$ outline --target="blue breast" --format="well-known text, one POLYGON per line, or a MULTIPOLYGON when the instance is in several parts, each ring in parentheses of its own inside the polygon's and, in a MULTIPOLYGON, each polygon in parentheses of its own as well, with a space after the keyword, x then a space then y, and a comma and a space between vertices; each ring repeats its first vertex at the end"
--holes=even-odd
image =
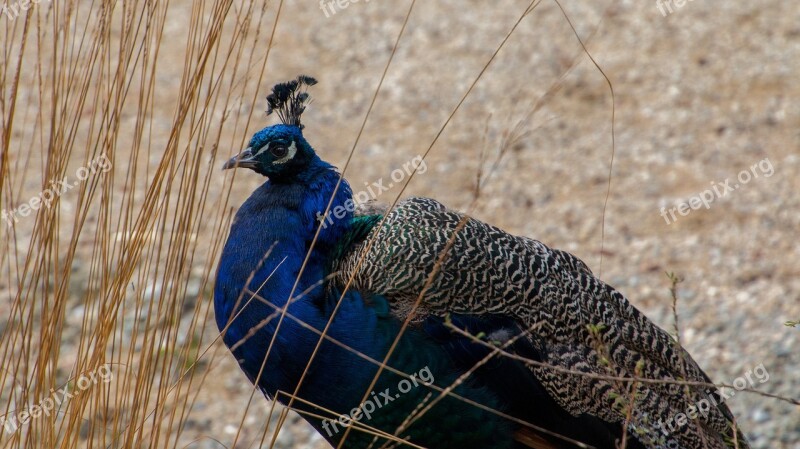
MULTIPOLYGON (((340 293, 323 285, 322 280, 329 264, 326 256, 346 230, 351 216, 334 221, 321 230, 302 275, 298 277, 318 226, 317 212, 324 209, 339 175, 331 170, 311 183, 286 185, 266 183, 256 190, 237 213, 221 257, 215 289, 214 304, 217 324, 221 331, 227 326, 223 339, 247 376, 269 397, 288 402, 279 392, 294 392, 300 378, 307 372, 298 393, 305 401, 296 401, 292 407, 302 411, 324 413, 313 405, 346 414, 359 407, 364 396, 380 402, 384 392, 393 400, 381 404, 364 424, 392 433, 422 403, 439 394, 422 384, 402 394, 396 390, 403 378, 386 369, 370 392, 369 387, 381 361, 398 333, 401 324, 389 314, 386 299, 379 296, 363 297, 360 292, 348 291, 332 321, 331 316, 340 293), (310 364, 320 333, 329 321, 328 340, 324 340, 310 364), (293 290, 295 299, 290 303, 285 319, 280 320, 280 313, 293 290)), ((435 447, 511 447, 513 434, 510 423, 491 413, 471 406, 462 400, 447 397, 404 433, 420 443, 435 447)), ((479 357, 486 350, 479 347, 473 355, 470 342, 454 339, 438 319, 429 319, 424 326, 407 329, 389 362, 390 366, 406 373, 428 372, 442 388, 450 385, 464 369, 460 365, 474 363, 470 356, 479 357)), ((458 387, 457 393, 495 409, 502 409, 505 405, 479 381, 471 380, 458 387)), ((305 417, 325 438, 335 444, 344 434, 343 428, 336 431, 315 418, 305 417)), ((372 439, 371 435, 355 432, 347 437, 347 447, 367 447, 372 439)), ((344 183, 332 206, 342 205, 350 196, 350 188, 344 183)))

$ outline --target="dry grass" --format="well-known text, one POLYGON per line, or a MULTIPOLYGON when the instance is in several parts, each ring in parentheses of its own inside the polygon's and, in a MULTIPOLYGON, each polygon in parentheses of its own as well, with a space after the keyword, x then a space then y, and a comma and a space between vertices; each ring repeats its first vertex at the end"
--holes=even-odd
POLYGON ((104 154, 113 168, 98 172, 6 230, 3 270, 10 299, 2 344, 4 370, 0 382, 4 390, 3 412, 9 418, 43 401, 74 379, 108 365, 113 375, 109 382, 98 382, 57 407, 50 415, 32 418, 16 432, 2 435, 8 447, 163 447, 176 445, 209 370, 194 369, 202 356, 206 368, 213 362, 220 345, 204 353, 216 336, 205 331, 210 318, 209 293, 215 259, 229 223, 228 191, 218 189, 217 148, 241 146, 253 112, 244 112, 241 104, 254 104, 268 55, 251 51, 275 22, 275 12, 249 4, 231 8, 231 2, 186 5, 61 2, 42 5, 3 27, 8 37, 3 66, 3 144, 2 184, 4 205, 20 205, 35 186, 43 190, 62 177, 76 183, 76 170, 104 154), (173 14, 184 14, 185 60, 175 61, 160 56, 167 26, 173 14), (155 114, 156 102, 174 105, 170 120, 155 114), (80 323, 68 322, 69 303, 80 302, 80 323), (78 269, 85 278, 72 280, 78 269))

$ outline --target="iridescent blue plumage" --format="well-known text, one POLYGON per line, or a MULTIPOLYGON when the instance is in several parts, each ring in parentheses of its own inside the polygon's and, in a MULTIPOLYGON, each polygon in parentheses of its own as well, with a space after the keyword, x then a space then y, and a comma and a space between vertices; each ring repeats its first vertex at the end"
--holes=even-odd
MULTIPOLYGON (((325 255, 347 229, 352 217, 348 215, 321 230, 316 245, 296 286, 295 282, 317 228, 316 213, 324 210, 339 178, 334 169, 314 155, 296 127, 277 125, 258 132, 251 142, 252 154, 268 142, 294 143, 306 160, 302 170, 286 172, 258 188, 242 206, 237 214, 220 261, 215 292, 216 321, 221 331, 228 326, 223 338, 251 381, 255 381, 278 323, 277 311, 284 306, 293 288, 297 299, 288 308, 288 317, 282 323, 258 384, 268 396, 275 397, 278 391, 293 392, 320 337, 301 322, 319 331, 323 329, 339 296, 337 291, 323 288, 320 283, 328 265, 325 255), (250 300, 252 292, 258 291, 260 299, 250 300)), ((375 364, 330 342, 325 342, 314 360, 299 392, 304 399, 321 407, 347 413, 358 405, 378 368, 375 364)), ((399 329, 399 322, 388 314, 388 305, 383 297, 364 298, 357 292, 348 292, 328 332, 331 338, 374 360, 382 360, 399 329)), ((441 447, 444 439, 459 447, 486 447, 487 441, 496 447, 509 447, 512 436, 509 423, 479 408, 462 417, 466 410, 475 408, 461 401, 449 399, 430 412, 430 417, 449 415, 448 422, 438 423, 434 431, 429 425, 413 425, 404 435, 417 435, 419 440, 441 447), (472 430, 458 435, 463 426, 472 430)), ((389 365, 407 373, 415 373, 427 368, 437 384, 448 386, 459 369, 448 357, 445 348, 419 330, 411 330, 403 339, 389 365)), ((431 390, 420 385, 383 406, 365 424, 392 433, 431 390)), ((470 383, 457 391, 475 400, 497 408, 502 406, 484 387, 470 383)), ((387 372, 373 390, 381 393, 387 388, 396 393, 402 378, 387 372)), ((354 431, 348 438, 348 447, 361 447, 373 438, 354 431)), ((308 419, 327 438, 334 442, 345 433, 323 428, 320 420, 308 419)), ((351 197, 349 185, 343 182, 332 206, 342 205, 351 197)), ((311 409, 298 400, 294 405, 300 409, 311 409)), ((269 168, 262 166, 260 172, 270 172, 269 168)))

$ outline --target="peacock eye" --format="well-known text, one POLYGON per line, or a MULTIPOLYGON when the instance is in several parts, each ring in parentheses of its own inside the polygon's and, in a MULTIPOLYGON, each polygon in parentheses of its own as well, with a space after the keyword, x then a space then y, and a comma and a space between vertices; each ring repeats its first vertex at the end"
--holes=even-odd
POLYGON ((270 151, 273 156, 277 158, 282 158, 286 156, 288 152, 288 150, 286 146, 282 145, 274 145, 276 146, 270 148, 270 151))

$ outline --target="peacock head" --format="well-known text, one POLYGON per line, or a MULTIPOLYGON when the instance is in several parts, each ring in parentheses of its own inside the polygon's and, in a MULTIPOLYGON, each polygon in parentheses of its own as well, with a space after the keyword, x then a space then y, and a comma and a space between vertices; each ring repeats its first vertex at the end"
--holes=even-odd
POLYGON ((303 136, 301 130, 298 126, 278 124, 264 128, 253 135, 247 148, 229 160, 223 165, 223 169, 238 168, 248 168, 269 178, 274 182, 291 181, 296 177, 307 170, 311 164, 318 160, 314 151, 303 136))
POLYGON ((269 178, 273 182, 290 182, 307 172, 312 165, 319 163, 319 159, 302 134, 303 126, 299 120, 310 98, 303 87, 315 85, 317 81, 313 78, 301 75, 295 80, 275 85, 268 98, 268 115, 275 112, 283 123, 264 128, 253 135, 249 143, 248 147, 225 163, 222 168, 227 169, 239 167, 248 168, 269 178))

